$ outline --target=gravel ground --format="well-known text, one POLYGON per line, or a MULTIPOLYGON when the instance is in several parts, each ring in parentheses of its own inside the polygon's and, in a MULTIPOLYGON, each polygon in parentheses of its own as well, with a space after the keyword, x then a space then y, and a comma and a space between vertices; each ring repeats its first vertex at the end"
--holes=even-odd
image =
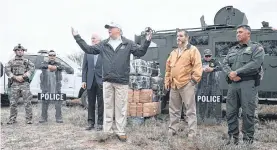
MULTIPOLYGON (((1 121, 4 125, 1 125, 1 149, 6 150, 71 150, 78 150, 95 149, 99 150, 103 149, 120 150, 132 150, 136 149, 157 150, 163 150, 167 149, 174 150, 200 149, 206 150, 229 149, 259 149, 270 150, 276 149, 277 141, 277 122, 273 121, 263 122, 258 125, 255 137, 256 140, 252 146, 241 144, 237 146, 232 145, 228 147, 223 146, 224 142, 227 137, 226 133, 227 129, 226 122, 217 126, 199 126, 199 132, 196 141, 189 141, 186 137, 187 132, 186 129, 178 134, 179 135, 170 138, 167 136, 168 116, 166 115, 159 115, 159 120, 151 119, 147 120, 144 125, 138 126, 127 126, 128 141, 125 143, 120 142, 119 140, 114 138, 102 143, 95 141, 97 133, 96 131, 88 131, 84 130, 86 125, 87 112, 88 111, 79 106, 69 107, 63 106, 62 110, 63 114, 64 122, 62 125, 55 122, 55 109, 53 105, 50 105, 49 110, 49 122, 42 124, 38 123, 40 114, 40 103, 33 105, 34 119, 34 123, 30 125, 25 124, 25 111, 23 105, 19 105, 19 111, 17 123, 13 125, 7 125, 9 113, 9 107, 1 107, 1 121)), ((268 109, 272 114, 277 112, 277 106, 265 106, 261 108, 261 112, 266 112, 268 109)), ((185 123, 182 124, 185 128, 185 123)))

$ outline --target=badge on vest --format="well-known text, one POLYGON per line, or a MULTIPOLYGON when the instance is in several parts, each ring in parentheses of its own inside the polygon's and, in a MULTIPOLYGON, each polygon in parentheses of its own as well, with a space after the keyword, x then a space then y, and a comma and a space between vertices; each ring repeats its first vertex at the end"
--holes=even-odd
POLYGON ((124 45, 122 45, 120 49, 125 49, 126 46, 124 45))
POLYGON ((247 47, 245 51, 248 52, 249 51, 250 52, 251 51, 251 47, 247 47))

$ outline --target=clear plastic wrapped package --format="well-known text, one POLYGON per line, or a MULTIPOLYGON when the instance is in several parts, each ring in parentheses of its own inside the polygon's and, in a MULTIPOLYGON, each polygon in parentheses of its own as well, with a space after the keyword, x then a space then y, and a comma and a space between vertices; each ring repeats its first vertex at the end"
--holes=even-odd
POLYGON ((132 89, 138 90, 139 89, 150 89, 150 77, 144 76, 130 76, 129 88, 130 87, 132 89))
POLYGON ((159 64, 155 61, 149 61, 148 64, 149 62, 149 67, 150 67, 152 71, 151 74, 152 77, 159 76, 160 74, 159 64))
POLYGON ((158 76, 156 77, 151 77, 151 86, 152 90, 157 91, 161 90, 163 86, 163 78, 162 78, 158 76))
POLYGON ((137 75, 148 76, 150 77, 152 73, 151 67, 150 66, 148 62, 144 60, 140 59, 136 59, 131 61, 130 62, 130 74, 133 75, 137 75))

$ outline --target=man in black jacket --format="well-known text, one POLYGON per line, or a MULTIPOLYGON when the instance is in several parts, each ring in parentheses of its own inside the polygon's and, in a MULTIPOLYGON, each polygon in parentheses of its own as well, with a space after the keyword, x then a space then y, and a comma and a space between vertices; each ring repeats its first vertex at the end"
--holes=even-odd
MULTIPOLYGON (((82 69, 82 87, 83 89, 87 89, 88 97, 88 124, 89 124, 86 130, 90 130, 94 128, 95 120, 95 113, 96 107, 95 109, 96 98, 97 96, 97 105, 98 111, 97 116, 98 114, 97 121, 97 125, 96 127, 98 131, 102 130, 103 120, 103 92, 102 71, 102 59, 99 55, 87 54, 85 53, 84 55, 82 69)), ((91 39, 92 45, 98 44, 101 40, 99 36, 95 34, 93 34, 91 39)))
POLYGON ((104 108, 104 121, 103 126, 104 132, 109 135, 115 132, 118 138, 122 141, 126 141, 127 137, 125 132, 125 128, 127 123, 127 119, 128 89, 130 66, 130 55, 133 54, 134 56, 141 57, 145 55, 149 46, 151 42, 151 32, 147 32, 146 40, 141 47, 139 46, 132 41, 122 36, 122 32, 121 27, 117 24, 113 22, 104 26, 109 30, 109 39, 104 40, 97 44, 92 46, 87 45, 87 44, 76 31, 72 27, 72 33, 77 43, 81 48, 84 52, 92 54, 100 54, 103 61, 103 86, 104 108), (114 111, 115 113, 115 117, 116 129, 112 130, 114 111))

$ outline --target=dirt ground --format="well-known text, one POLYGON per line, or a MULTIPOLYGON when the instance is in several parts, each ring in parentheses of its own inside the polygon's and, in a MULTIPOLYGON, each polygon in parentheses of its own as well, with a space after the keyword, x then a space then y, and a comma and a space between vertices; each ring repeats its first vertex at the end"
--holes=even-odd
MULTIPOLYGON (((224 146, 227 129, 226 122, 217 126, 206 126, 200 125, 198 135, 196 141, 189 141, 186 136, 186 130, 182 131, 176 136, 170 138, 167 136, 168 116, 166 115, 162 115, 158 116, 158 119, 153 118, 146 121, 144 125, 138 126, 127 125, 128 142, 124 143, 115 138, 101 143, 95 140, 97 135, 101 134, 101 132, 91 131, 87 131, 85 130, 87 115, 87 110, 86 110, 79 106, 69 107, 64 106, 62 110, 63 114, 64 122, 62 125, 55 122, 55 109, 53 105, 50 105, 49 112, 49 122, 42 124, 38 123, 40 114, 40 104, 34 104, 33 107, 34 117, 32 126, 25 124, 25 111, 23 105, 19 105, 19 111, 17 123, 13 125, 7 125, 9 113, 9 107, 1 107, 1 122, 3 123, 1 126, 1 149, 6 150, 90 150, 156 150, 187 150, 194 149, 205 150, 238 149, 242 150, 255 149, 270 150, 277 149, 277 121, 269 121, 260 123, 256 128, 255 141, 252 146, 247 146, 242 143, 237 146, 232 145, 227 147, 224 146)), ((277 114, 277 106, 262 106, 260 111, 265 113, 268 109, 272 113, 277 114)), ((185 127, 184 122, 183 125, 185 127)))

